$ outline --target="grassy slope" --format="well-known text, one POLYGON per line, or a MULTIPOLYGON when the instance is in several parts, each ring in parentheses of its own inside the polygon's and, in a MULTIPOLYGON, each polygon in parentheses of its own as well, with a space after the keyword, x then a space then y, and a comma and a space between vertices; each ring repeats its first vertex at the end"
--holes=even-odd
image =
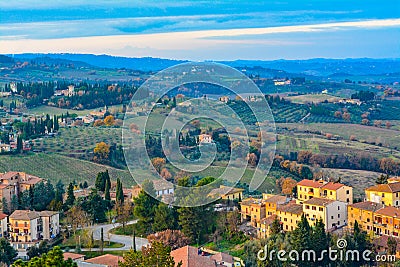
POLYGON ((80 160, 56 154, 50 154, 38 153, 40 154, 35 154, 23 156, 10 156, 6 155, 0 156, 0 172, 13 171, 22 171, 48 179, 54 183, 61 179, 66 184, 75 179, 77 182, 86 181, 90 184, 94 184, 97 173, 108 169, 113 180, 119 178, 120 178, 125 186, 129 186, 134 184, 134 180, 131 177, 128 171, 116 169, 111 167, 80 160))

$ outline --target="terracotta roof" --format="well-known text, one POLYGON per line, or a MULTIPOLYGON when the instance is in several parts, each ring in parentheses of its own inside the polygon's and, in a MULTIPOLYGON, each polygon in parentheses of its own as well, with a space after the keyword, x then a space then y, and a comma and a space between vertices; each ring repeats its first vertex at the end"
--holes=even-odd
POLYGON ((121 261, 123 262, 124 261, 122 256, 118 256, 109 254, 105 254, 97 257, 86 260, 85 261, 90 263, 107 265, 109 267, 118 267, 118 262, 121 261))
POLYGON ((218 263, 225 262, 225 263, 229 263, 233 264, 234 262, 234 260, 232 256, 228 254, 220 252, 216 254, 211 256, 210 258, 214 260, 218 263))
POLYGON ((355 208, 363 210, 374 211, 376 211, 382 208, 383 206, 382 204, 368 201, 363 201, 365 202, 353 203, 355 204, 350 204, 349 207, 355 208))
POLYGON ((294 214, 299 214, 299 215, 303 213, 303 206, 299 204, 291 203, 290 203, 286 205, 283 205, 277 208, 278 211, 291 213, 294 214))
POLYGON ((3 179, 7 179, 7 180, 15 176, 16 175, 18 175, 18 172, 9 172, 2 174, 0 178, 3 179))
POLYGON ((8 215, 1 212, 0 213, 0 220, 2 220, 8 216, 8 215))
POLYGON ((304 202, 304 204, 314 205, 321 206, 326 206, 334 202, 334 200, 319 198, 314 198, 310 199, 304 202))
POLYGON ((48 217, 58 214, 58 212, 54 211, 43 211, 39 212, 40 216, 43 217, 48 217))
POLYGON ((400 192, 400 182, 396 182, 394 183, 384 184, 380 184, 372 186, 366 189, 366 191, 371 191, 386 192, 391 193, 396 192, 400 192))
POLYGON ((234 188, 226 186, 220 186, 222 187, 216 188, 210 191, 209 195, 212 196, 223 196, 225 195, 239 193, 244 191, 244 189, 238 188, 234 188))
POLYGON ((10 219, 17 220, 30 220, 35 219, 40 217, 38 212, 34 211, 26 210, 15 210, 9 217, 10 219))
POLYGON ((288 202, 288 198, 286 196, 282 196, 277 195, 273 196, 272 196, 264 200, 264 201, 268 203, 283 204, 288 202))
POLYGON ((376 210, 376 214, 379 214, 392 217, 399 217, 400 215, 400 208, 396 208, 392 206, 389 206, 382 208, 377 211, 376 210))
POLYGON ((273 221, 277 218, 277 215, 273 214, 275 215, 272 215, 268 217, 261 219, 260 222, 261 224, 270 225, 274 222, 273 221))
POLYGON ((337 190, 342 187, 344 186, 344 184, 331 182, 329 182, 321 187, 323 188, 321 189, 332 190, 337 190))
POLYGON ((0 189, 4 189, 5 188, 9 186, 5 184, 4 184, 0 184, 0 189))
POLYGON ((184 247, 171 251, 171 255, 174 259, 176 265, 176 267, 179 262, 183 262, 181 267, 214 267, 216 266, 216 262, 208 257, 206 256, 199 255, 199 252, 197 248, 190 246, 184 246, 184 247))
POLYGON ((309 187, 318 188, 322 187, 324 184, 317 181, 305 179, 297 183, 297 185, 309 187))
POLYGON ((63 252, 64 260, 68 260, 70 258, 73 260, 77 259, 84 258, 85 255, 81 254, 74 253, 68 252, 64 252, 64 254, 63 252))
POLYGON ((254 205, 259 206, 263 204, 264 204, 264 200, 250 197, 250 198, 245 199, 241 202, 239 202, 243 205, 254 205))

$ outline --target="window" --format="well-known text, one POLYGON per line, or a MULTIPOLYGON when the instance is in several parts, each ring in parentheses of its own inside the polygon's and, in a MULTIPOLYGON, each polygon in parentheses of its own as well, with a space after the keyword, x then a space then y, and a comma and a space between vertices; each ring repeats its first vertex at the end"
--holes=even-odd
POLYGON ((319 207, 319 211, 322 212, 323 210, 323 208, 321 207, 319 207))
POLYGON ((340 206, 338 206, 338 210, 340 210, 340 206))
POLYGON ((24 227, 27 227, 27 222, 24 222, 24 227))
POLYGON ((338 218, 340 218, 340 214, 338 214, 338 218))
POLYGON ((307 206, 304 208, 309 209, 309 205, 305 205, 307 206))
POLYGON ((382 197, 385 197, 385 195, 386 194, 382 193, 382 197))
POLYGON ((333 193, 334 192, 330 191, 330 195, 333 195, 333 193))
POLYGON ((334 219, 334 216, 331 216, 331 219, 334 219))
POLYGON ((347 189, 346 194, 350 194, 350 190, 348 190, 347 189))
POLYGON ((314 206, 313 205, 312 210, 316 210, 316 207, 314 206))

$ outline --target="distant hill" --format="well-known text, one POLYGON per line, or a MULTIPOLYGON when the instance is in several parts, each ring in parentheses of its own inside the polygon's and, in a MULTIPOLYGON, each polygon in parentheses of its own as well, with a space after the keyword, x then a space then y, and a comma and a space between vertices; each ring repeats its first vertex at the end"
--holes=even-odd
MULTIPOLYGON (((349 76, 364 75, 375 75, 396 73, 400 73, 400 59, 372 59, 368 58, 348 59, 333 59, 315 58, 317 59, 299 60, 275 60, 271 61, 253 60, 219 61, 221 63, 238 68, 250 68, 255 72, 259 66, 259 71, 265 72, 269 72, 269 76, 279 74, 283 76, 285 72, 294 74, 301 74, 305 76, 331 77, 340 76, 344 74, 349 76)), ((66 53, 60 54, 31 54, 17 54, 12 56, 16 59, 33 59, 46 58, 66 60, 77 62, 83 62, 90 65, 103 68, 119 69, 123 68, 144 71, 158 71, 177 64, 183 63, 189 61, 154 58, 150 57, 138 58, 119 57, 106 55, 78 54, 70 54, 66 53)))
POLYGON ((105 55, 79 54, 70 54, 66 53, 60 54, 35 54, 32 53, 28 54, 18 54, 14 55, 14 58, 25 59, 35 59, 41 57, 45 57, 50 58, 84 62, 91 65, 104 68, 108 68, 117 69, 124 68, 137 70, 144 71, 158 71, 177 64, 182 63, 187 61, 173 60, 147 57, 141 58, 134 58, 120 57, 105 55))

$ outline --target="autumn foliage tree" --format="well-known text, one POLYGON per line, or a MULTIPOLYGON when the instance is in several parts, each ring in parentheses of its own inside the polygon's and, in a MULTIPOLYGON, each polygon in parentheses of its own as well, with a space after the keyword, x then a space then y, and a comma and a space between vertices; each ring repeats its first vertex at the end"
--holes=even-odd
POLYGON ((286 178, 283 182, 282 187, 282 193, 286 195, 291 195, 294 187, 296 187, 297 183, 294 179, 290 178, 286 178))
POLYGON ((166 163, 166 159, 165 158, 155 157, 157 158, 153 158, 151 161, 152 164, 158 173, 161 173, 162 168, 163 168, 166 163))
POLYGON ((167 246, 171 247, 172 250, 174 250, 190 244, 190 242, 189 238, 185 236, 183 232, 179 230, 173 230, 167 229, 167 230, 155 233, 147 236, 147 238, 151 244, 152 243, 156 241, 160 242, 167 246))
POLYGON ((108 145, 104 142, 99 142, 101 143, 97 143, 94 149, 94 155, 95 153, 94 160, 96 161, 100 161, 100 162, 108 159, 110 151, 110 146, 108 145))
POLYGON ((115 120, 114 117, 115 116, 109 115, 104 118, 104 123, 106 126, 110 126, 114 125, 115 120))

